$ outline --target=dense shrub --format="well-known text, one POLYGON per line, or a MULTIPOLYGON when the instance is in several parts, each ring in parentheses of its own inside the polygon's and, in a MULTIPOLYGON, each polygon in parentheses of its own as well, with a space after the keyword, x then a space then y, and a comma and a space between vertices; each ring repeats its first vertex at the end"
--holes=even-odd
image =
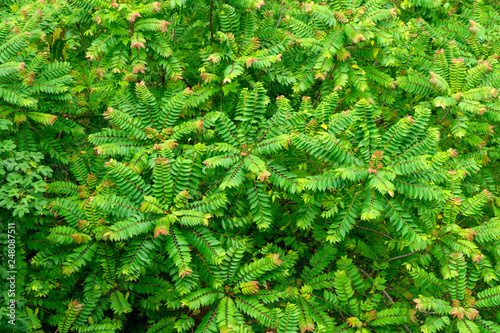
POLYGON ((0 207, 3 247, 1 328, 7 332, 322 332, 500 332, 500 209, 498 164, 500 138, 495 130, 500 118, 500 13, 488 1, 441 1, 329 0, 321 2, 262 0, 169 0, 161 3, 144 0, 8 0, 0 1, 0 129, 0 207), (16 262, 16 297, 8 294, 9 259, 16 262), (8 253, 9 223, 15 223, 16 254, 8 253), (16 299, 16 325, 9 324, 9 300, 16 299))

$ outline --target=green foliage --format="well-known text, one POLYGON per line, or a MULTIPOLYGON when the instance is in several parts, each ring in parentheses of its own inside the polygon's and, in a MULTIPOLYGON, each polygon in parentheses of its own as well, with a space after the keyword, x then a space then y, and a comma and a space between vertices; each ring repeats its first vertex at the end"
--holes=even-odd
MULTIPOLYGON (((321 2, 242 0, 101 1, 101 0, 1 1, 0 46, 0 200, 2 256, 17 262, 16 325, 8 324, 8 293, 2 293, 1 327, 13 332, 283 332, 496 332, 500 330, 500 251, 499 144, 498 136, 500 73, 500 12, 487 1, 453 2, 414 0, 400 2, 332 0, 321 2), (16 238, 16 254, 8 252, 9 239, 16 238)), ((0 276, 5 279, 11 270, 4 264, 0 276)))
MULTIPOLYGON (((43 195, 47 184, 44 180, 52 175, 52 171, 49 167, 39 164, 43 158, 43 154, 36 152, 19 151, 13 141, 9 140, 4 140, 0 142, 0 154, 2 161, 0 165, 0 176, 2 180, 0 184, 0 194, 2 199, 0 202, 0 209, 10 211, 13 217, 21 218, 26 214, 31 214, 38 215, 49 202, 43 195)), ((0 119, 0 128, 7 131, 13 124, 8 120, 0 119)))
POLYGON ((69 89, 75 80, 71 74, 71 64, 58 55, 47 52, 40 44, 44 43, 42 38, 48 38, 53 44, 63 43, 60 28, 50 27, 45 29, 45 22, 56 21, 61 11, 51 10, 48 6, 38 6, 25 14, 11 17, 11 21, 4 21, 0 26, 2 33, 0 40, 0 98, 2 102, 0 109, 0 118, 12 120, 17 126, 10 128, 6 134, 16 145, 18 150, 29 152, 41 151, 49 155, 60 163, 69 163, 69 151, 63 148, 63 144, 70 142, 73 136, 83 136, 83 127, 67 118, 66 114, 71 113, 73 98, 69 89), (69 139, 56 140, 54 135, 63 135, 69 139), (44 28, 45 37, 40 34, 44 28))

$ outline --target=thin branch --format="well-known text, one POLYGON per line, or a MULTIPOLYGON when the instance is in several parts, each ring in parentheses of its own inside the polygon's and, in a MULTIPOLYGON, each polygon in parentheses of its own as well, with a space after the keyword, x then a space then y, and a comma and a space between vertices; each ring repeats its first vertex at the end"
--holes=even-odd
POLYGON ((172 35, 172 41, 174 41, 175 37, 175 29, 174 25, 173 14, 171 16, 172 35))
POLYGON ((213 22, 213 9, 214 1, 212 0, 210 8, 209 17, 210 28, 211 38, 214 43, 215 41, 213 33, 213 25, 212 20, 213 22))
MULTIPOLYGON (((79 31, 81 40, 82 41, 82 45, 86 56, 87 54, 87 50, 81 29, 79 24, 76 24, 77 27, 79 31)), ((86 57, 87 62, 90 70, 91 68, 92 70, 92 66, 91 65, 88 57, 86 57)))
POLYGON ((392 240, 393 238, 387 235, 375 230, 367 228, 361 227, 356 225, 353 227, 360 229, 376 233, 388 239, 392 240))
POLYGON ((399 259, 406 257, 408 257, 420 251, 418 250, 416 250, 412 252, 411 253, 395 257, 389 259, 385 262, 388 262, 399 259))
POLYGON ((440 124, 443 122, 451 109, 451 107, 450 105, 448 109, 439 123, 440 124))
MULTIPOLYGON (((384 296, 388 298, 392 305, 396 304, 395 303, 391 297, 387 292, 386 290, 382 290, 382 292, 384 295, 384 296)), ((403 324, 406 330, 410 333, 412 333, 412 332, 406 324, 403 324)))
POLYGON ((280 14, 278 22, 276 26, 277 29, 282 19, 282 16, 284 7, 284 3, 282 0, 281 5, 280 14))
POLYGON ((369 274, 363 269, 358 267, 358 270, 364 275, 368 278, 371 278, 374 271, 371 271, 373 272, 369 274))
POLYGON ((396 304, 395 303, 392 298, 387 292, 385 289, 383 290, 382 291, 382 292, 386 298, 388 298, 392 305, 396 304))
POLYGON ((184 81, 189 88, 192 88, 192 86, 183 76, 182 81, 184 81))
POLYGON ((426 311, 419 310, 420 313, 429 314, 433 315, 437 315, 437 313, 436 312, 426 311))

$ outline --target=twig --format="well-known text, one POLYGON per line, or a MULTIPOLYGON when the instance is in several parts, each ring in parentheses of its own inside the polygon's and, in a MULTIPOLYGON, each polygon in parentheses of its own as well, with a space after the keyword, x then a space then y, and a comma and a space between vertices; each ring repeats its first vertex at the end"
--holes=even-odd
POLYGON ((211 18, 209 19, 210 27, 211 38, 214 43, 215 41, 213 33, 213 23, 212 25, 213 17, 213 9, 214 1, 212 0, 210 8, 209 17, 211 18))
MULTIPOLYGON (((391 297, 387 292, 386 290, 382 290, 382 292, 384 295, 384 296, 388 298, 392 305, 396 304, 395 303, 391 297)), ((412 332, 406 324, 403 324, 403 325, 409 333, 413 333, 412 332)))
MULTIPOLYGON (((395 303, 391 297, 387 292, 385 289, 381 291, 385 297, 390 301, 393 306, 395 303)), ((370 279, 373 272, 370 274, 369 274, 364 270, 360 268, 357 269, 364 275, 370 279)), ((389 259, 388 261, 394 260, 404 257, 409 256, 419 251, 415 251, 409 254, 393 258, 389 259)), ((412 333, 412 332, 406 324, 404 324, 405 329, 410 333, 412 333)), ((432 314, 437 314, 433 312, 420 311, 421 313, 432 314)))
POLYGON ((439 123, 440 124, 443 122, 451 109, 451 107, 450 105, 448 109, 439 123))
POLYGON ((276 26, 277 29, 281 21, 284 7, 284 3, 282 0, 281 5, 280 14, 278 22, 276 26))
MULTIPOLYGON (((81 31, 80 26, 79 24, 76 24, 78 28, 80 35, 82 43, 82 45, 86 56, 87 51, 83 36, 81 31)), ((88 57, 86 57, 87 62, 90 70, 91 68, 92 70, 92 66, 91 65, 88 57)))
POLYGON ((192 88, 192 85, 183 77, 182 79, 186 84, 189 88, 192 88))
POLYGON ((369 274, 363 269, 358 267, 358 270, 364 275, 368 278, 371 278, 374 271, 371 271, 373 272, 369 274))
POLYGON ((388 239, 392 240, 393 238, 387 235, 375 230, 371 229, 358 226, 355 225, 354 227, 360 229, 373 232, 378 234, 388 239))
POLYGON ((396 304, 395 303, 392 298, 387 292, 385 289, 383 290, 382 291, 382 292, 386 298, 388 298, 392 305, 396 304))
POLYGON ((385 262, 388 262, 399 259, 406 257, 408 257, 420 251, 418 250, 416 250, 412 252, 411 253, 395 257, 389 259, 385 262))
POLYGON ((175 37, 175 30, 173 18, 173 13, 171 16, 172 33, 172 41, 174 41, 175 37))
POLYGON ((436 312, 426 311, 419 310, 420 313, 429 314, 434 315, 438 314, 436 312))

